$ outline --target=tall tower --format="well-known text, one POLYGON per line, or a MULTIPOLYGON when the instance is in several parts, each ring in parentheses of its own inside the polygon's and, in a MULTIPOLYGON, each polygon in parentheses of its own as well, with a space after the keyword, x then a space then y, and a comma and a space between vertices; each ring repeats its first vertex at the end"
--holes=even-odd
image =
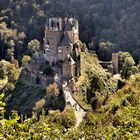
POLYGON ((63 19, 61 18, 49 18, 46 24, 45 36, 44 41, 44 54, 46 59, 50 64, 51 65, 56 63, 61 60, 64 61, 66 57, 68 54, 72 54, 72 48, 75 43, 79 41, 79 29, 78 21, 74 18, 67 18, 67 17, 63 19))
POLYGON ((58 45, 62 37, 63 34, 62 27, 63 29, 62 24, 62 19, 60 18, 49 18, 48 22, 47 23, 45 32, 44 47, 44 53, 46 60, 51 64, 49 65, 55 64, 58 60, 58 45))

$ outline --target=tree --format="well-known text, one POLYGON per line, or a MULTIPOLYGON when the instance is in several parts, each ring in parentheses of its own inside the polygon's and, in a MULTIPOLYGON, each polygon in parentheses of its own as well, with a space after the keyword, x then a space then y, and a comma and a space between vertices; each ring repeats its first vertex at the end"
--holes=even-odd
POLYGON ((46 95, 49 99, 53 99, 58 96, 59 92, 57 84, 53 83, 55 84, 51 84, 47 87, 46 91, 46 95))
POLYGON ((28 43, 28 48, 31 52, 35 53, 36 51, 40 50, 40 42, 36 39, 32 40, 28 43))
POLYGON ((7 74, 7 65, 10 64, 5 61, 0 61, 0 79, 6 78, 5 77, 7 74))
POLYGON ((118 53, 119 57, 119 69, 121 74, 123 78, 128 78, 131 74, 133 67, 135 64, 135 62, 133 58, 129 52, 120 52, 118 53))
POLYGON ((9 62, 10 61, 14 58, 14 48, 10 48, 12 49, 7 49, 7 53, 6 58, 9 62))
POLYGON ((22 64, 24 65, 28 63, 31 59, 31 57, 27 55, 24 55, 22 59, 22 64))
POLYGON ((0 78, 2 79, 6 77, 8 77, 8 81, 12 83, 16 83, 14 82, 18 79, 19 75, 19 69, 14 66, 16 65, 12 64, 11 64, 7 61, 3 61, 5 60, 1 61, 0 62, 0 78))
POLYGON ((4 118, 4 114, 5 112, 4 108, 6 104, 2 101, 3 97, 4 97, 4 93, 0 93, 0 120, 4 118))
POLYGON ((112 53, 116 51, 116 45, 108 41, 101 41, 99 44, 99 49, 97 51, 98 56, 100 60, 105 61, 110 61, 112 57, 112 53))

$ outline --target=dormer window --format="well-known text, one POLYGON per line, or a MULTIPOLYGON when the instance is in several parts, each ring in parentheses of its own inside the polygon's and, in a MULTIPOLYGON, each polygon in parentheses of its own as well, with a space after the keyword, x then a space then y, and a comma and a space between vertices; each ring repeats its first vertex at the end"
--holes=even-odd
POLYGON ((49 27, 49 30, 52 30, 52 27, 49 27))
POLYGON ((48 53, 50 49, 49 45, 46 45, 46 50, 48 53))

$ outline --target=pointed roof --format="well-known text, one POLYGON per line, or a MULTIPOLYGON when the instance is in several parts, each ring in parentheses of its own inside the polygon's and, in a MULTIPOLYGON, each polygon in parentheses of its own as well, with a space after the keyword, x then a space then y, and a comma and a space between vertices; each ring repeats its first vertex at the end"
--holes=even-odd
POLYGON ((65 60, 66 64, 67 62, 70 63, 72 65, 74 65, 76 63, 70 55, 71 54, 68 54, 65 60))
POLYGON ((69 37, 67 33, 64 33, 64 37, 63 37, 61 42, 61 46, 71 46, 72 44, 69 37))

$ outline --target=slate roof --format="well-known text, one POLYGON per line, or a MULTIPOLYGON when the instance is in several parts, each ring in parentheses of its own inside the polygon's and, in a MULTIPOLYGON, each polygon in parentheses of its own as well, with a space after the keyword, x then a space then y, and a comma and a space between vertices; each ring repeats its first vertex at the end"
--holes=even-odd
POLYGON ((65 33, 63 37, 61 43, 60 41, 60 46, 71 46, 72 44, 69 37, 67 33, 65 33))
POLYGON ((68 54, 65 60, 66 64, 67 62, 70 63, 72 65, 74 65, 76 63, 70 55, 71 54, 68 54))
POLYGON ((39 54, 34 54, 31 61, 37 61, 41 63, 44 63, 45 62, 45 58, 43 54, 41 53, 37 53, 39 54))

